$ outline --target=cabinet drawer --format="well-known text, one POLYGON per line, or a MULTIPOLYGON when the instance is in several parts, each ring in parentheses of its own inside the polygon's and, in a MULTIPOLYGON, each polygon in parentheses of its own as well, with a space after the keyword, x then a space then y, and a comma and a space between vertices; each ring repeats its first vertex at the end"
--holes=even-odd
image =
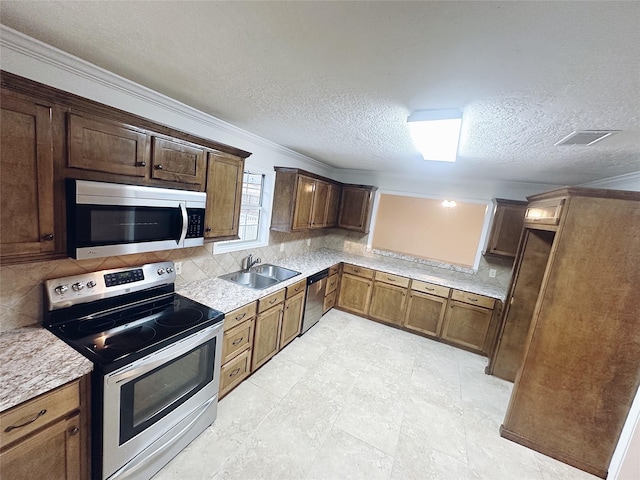
POLYGON ((364 278, 373 279, 374 275, 374 270, 363 267, 351 265, 352 264, 344 264, 343 273, 347 273, 359 276, 364 278))
POLYGON ((338 274, 329 275, 326 286, 325 295, 327 295, 336 290, 338 283, 338 274))
POLYGON ((232 329, 225 331, 223 340, 222 359, 222 364, 226 363, 233 358, 240 352, 251 347, 253 341, 254 321, 246 321, 232 329))
POLYGON ((383 272, 377 271, 375 273, 375 280, 381 282, 399 286, 405 288, 409 286, 410 279, 408 278, 395 275, 383 272))
POLYGON ((325 296, 324 300, 323 309, 323 313, 325 313, 329 310, 334 307, 336 303, 337 291, 338 290, 334 290, 334 291, 325 296))
POLYGON ((227 393, 234 388, 248 376, 250 372, 250 368, 251 350, 247 350, 239 355, 233 360, 222 366, 220 374, 220 386, 219 399, 227 393))
POLYGON ((282 303, 285 299, 285 289, 280 289, 282 290, 277 291, 258 300, 258 313, 262 313, 268 309, 271 308, 279 303, 282 303))
POLYGON ((484 308, 493 309, 495 304, 495 300, 491 298, 467 292, 457 290, 453 290, 452 299, 469 304, 479 306, 484 308))
POLYGON ((232 311, 225 315, 224 325, 226 329, 230 329, 243 322, 246 321, 255 316, 256 312, 257 302, 253 302, 251 303, 232 311))
POLYGON ((304 279, 290 286, 286 287, 286 298, 288 299, 297 294, 306 290, 306 279, 304 279))
POLYGON ((412 280, 411 289, 417 291, 446 298, 448 298, 451 289, 447 287, 417 280, 412 280))
POLYGON ((330 276, 336 274, 340 272, 340 264, 338 264, 331 266, 329 269, 329 274, 330 276))
POLYGON ((0 425, 2 425, 2 434, 0 438, 0 448, 29 434, 35 430, 80 408, 79 381, 74 382, 19 405, 7 411, 0 415, 0 425), (11 430, 6 431, 7 427, 11 430), (18 428, 9 428, 13 426, 18 428))

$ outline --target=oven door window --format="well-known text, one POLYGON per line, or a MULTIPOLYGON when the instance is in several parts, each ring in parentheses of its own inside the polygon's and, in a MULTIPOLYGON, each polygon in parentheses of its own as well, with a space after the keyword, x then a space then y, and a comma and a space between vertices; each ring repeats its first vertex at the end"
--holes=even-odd
POLYGON ((215 338, 208 342, 181 356, 168 362, 157 368, 141 376, 130 381, 121 387, 120 432, 120 441, 121 445, 161 419, 177 408, 212 381, 214 377, 215 347, 215 338))
POLYGON ((182 228, 182 215, 179 207, 148 207, 126 206, 84 205, 77 205, 76 240, 77 247, 86 247, 169 240, 179 241, 182 228))

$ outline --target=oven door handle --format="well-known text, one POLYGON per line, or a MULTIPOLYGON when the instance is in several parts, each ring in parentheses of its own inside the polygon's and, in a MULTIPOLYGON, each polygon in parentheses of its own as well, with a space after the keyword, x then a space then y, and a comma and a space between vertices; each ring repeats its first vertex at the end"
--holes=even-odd
POLYGON ((217 395, 208 400, 188 415, 195 414, 194 418, 181 430, 172 437, 170 441, 161 445, 154 451, 144 455, 139 455, 126 464, 112 475, 109 479, 114 480, 120 477, 121 475, 126 474, 126 478, 133 478, 129 476, 142 466, 146 466, 151 459, 173 445, 184 436, 208 409, 212 402, 217 401, 217 395))
POLYGON ((115 384, 120 383, 132 377, 139 376, 155 369, 164 364, 169 360, 176 358, 205 343, 215 337, 222 331, 223 325, 221 324, 208 327, 202 331, 148 356, 133 364, 111 373, 105 375, 105 382, 108 384, 115 384))
POLYGON ((184 245, 184 241, 185 241, 188 229, 188 215, 185 202, 179 202, 180 212, 181 210, 182 223, 182 227, 180 235, 177 241, 177 245, 184 245))

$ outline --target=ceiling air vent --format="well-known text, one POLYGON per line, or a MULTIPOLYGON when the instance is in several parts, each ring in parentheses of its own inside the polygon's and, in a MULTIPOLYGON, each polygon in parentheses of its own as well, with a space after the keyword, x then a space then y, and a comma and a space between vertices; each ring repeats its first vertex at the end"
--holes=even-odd
POLYGON ((575 131, 570 134, 555 144, 556 145, 591 145, 615 133, 619 132, 619 130, 582 130, 580 131, 575 131))

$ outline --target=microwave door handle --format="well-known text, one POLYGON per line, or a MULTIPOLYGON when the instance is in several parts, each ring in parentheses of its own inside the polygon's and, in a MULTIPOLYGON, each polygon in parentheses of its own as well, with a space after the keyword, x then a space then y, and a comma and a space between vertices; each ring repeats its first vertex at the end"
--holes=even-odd
POLYGON ((182 223, 182 228, 179 239, 177 241, 178 245, 183 245, 187 234, 188 226, 188 216, 185 203, 180 201, 179 206, 181 211, 182 223))

